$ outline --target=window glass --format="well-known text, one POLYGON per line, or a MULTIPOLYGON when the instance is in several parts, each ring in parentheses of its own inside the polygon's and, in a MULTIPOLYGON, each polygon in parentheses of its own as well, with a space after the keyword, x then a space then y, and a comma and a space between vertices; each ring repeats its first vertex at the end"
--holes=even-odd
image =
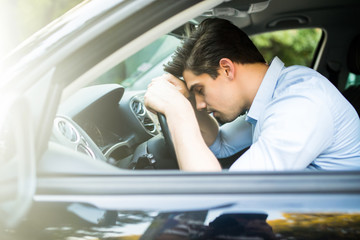
POLYGON ((163 74, 163 65, 169 61, 172 54, 180 43, 181 40, 171 35, 164 35, 122 62, 95 80, 93 84, 116 83, 121 84, 123 87, 135 90, 145 90, 150 81, 153 77, 163 74), (147 76, 151 74, 154 76, 147 76))
POLYGON ((344 91, 342 91, 342 93, 347 100, 351 103, 357 112, 360 117, 360 97, 359 93, 360 89, 360 76, 350 72, 348 76, 344 91))
POLYGON ((349 73, 347 80, 347 82, 345 88, 346 89, 350 87, 351 86, 359 86, 360 84, 360 75, 357 75, 353 73, 349 73))
POLYGON ((310 28, 308 29, 298 29, 284 30, 266 33, 259 34, 251 36, 251 38, 262 54, 267 62, 271 62, 272 59, 277 56, 284 62, 286 66, 297 65, 302 65, 306 66, 311 67, 316 49, 320 41, 322 33, 322 30, 318 28, 310 28))

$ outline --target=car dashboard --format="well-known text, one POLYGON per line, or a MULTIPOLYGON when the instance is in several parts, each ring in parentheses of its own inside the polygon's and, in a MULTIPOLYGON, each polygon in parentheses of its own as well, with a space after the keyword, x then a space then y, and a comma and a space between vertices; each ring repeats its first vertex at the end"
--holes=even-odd
MULTIPOLYGON (((160 129, 156 115, 147 110, 143 102, 144 91, 126 91, 121 85, 115 84, 103 84, 86 87, 82 89, 62 103, 54 122, 52 141, 68 147, 74 150, 85 154, 94 159, 100 159, 122 168, 130 168, 135 165, 130 163, 137 162, 139 157, 149 154, 148 149, 147 141, 159 135, 160 129)), ((156 152, 159 150, 152 150, 156 152)))

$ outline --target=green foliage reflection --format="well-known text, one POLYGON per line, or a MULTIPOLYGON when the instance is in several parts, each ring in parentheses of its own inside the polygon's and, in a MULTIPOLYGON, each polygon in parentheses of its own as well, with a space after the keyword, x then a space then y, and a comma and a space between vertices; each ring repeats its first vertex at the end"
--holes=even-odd
POLYGON ((321 29, 315 28, 310 29, 298 29, 279 31, 255 35, 251 37, 255 45, 259 48, 260 52, 264 55, 266 61, 269 62, 273 59, 273 57, 277 56, 284 62, 286 66, 296 65, 300 65, 311 66, 314 54, 321 37, 322 32, 321 29))

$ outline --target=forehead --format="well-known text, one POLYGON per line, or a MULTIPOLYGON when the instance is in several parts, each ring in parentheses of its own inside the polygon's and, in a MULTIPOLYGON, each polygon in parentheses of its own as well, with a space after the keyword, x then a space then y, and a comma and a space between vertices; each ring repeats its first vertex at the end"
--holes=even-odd
POLYGON ((191 90, 196 86, 201 85, 205 85, 209 80, 213 80, 210 75, 206 74, 196 75, 191 71, 189 70, 185 70, 183 73, 183 77, 187 86, 188 89, 191 90))

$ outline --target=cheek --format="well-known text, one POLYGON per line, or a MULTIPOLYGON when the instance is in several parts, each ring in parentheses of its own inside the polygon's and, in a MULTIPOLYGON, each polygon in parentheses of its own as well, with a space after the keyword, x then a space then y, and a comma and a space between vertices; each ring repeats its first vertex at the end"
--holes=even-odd
POLYGON ((212 92, 210 92, 205 96, 205 100, 208 106, 213 107, 219 110, 225 107, 230 103, 230 102, 227 96, 226 92, 216 91, 212 92))
POLYGON ((235 91, 230 90, 225 92, 224 92, 220 95, 222 96, 221 99, 222 108, 227 109, 228 112, 233 112, 231 111, 237 110, 239 104, 241 104, 237 101, 239 100, 237 97, 236 93, 233 92, 235 91))
POLYGON ((213 107, 218 110, 230 108, 234 107, 232 105, 234 101, 234 98, 232 89, 228 89, 230 88, 230 86, 222 84, 215 84, 208 88, 207 87, 205 94, 204 99, 207 104, 209 107, 213 107))

